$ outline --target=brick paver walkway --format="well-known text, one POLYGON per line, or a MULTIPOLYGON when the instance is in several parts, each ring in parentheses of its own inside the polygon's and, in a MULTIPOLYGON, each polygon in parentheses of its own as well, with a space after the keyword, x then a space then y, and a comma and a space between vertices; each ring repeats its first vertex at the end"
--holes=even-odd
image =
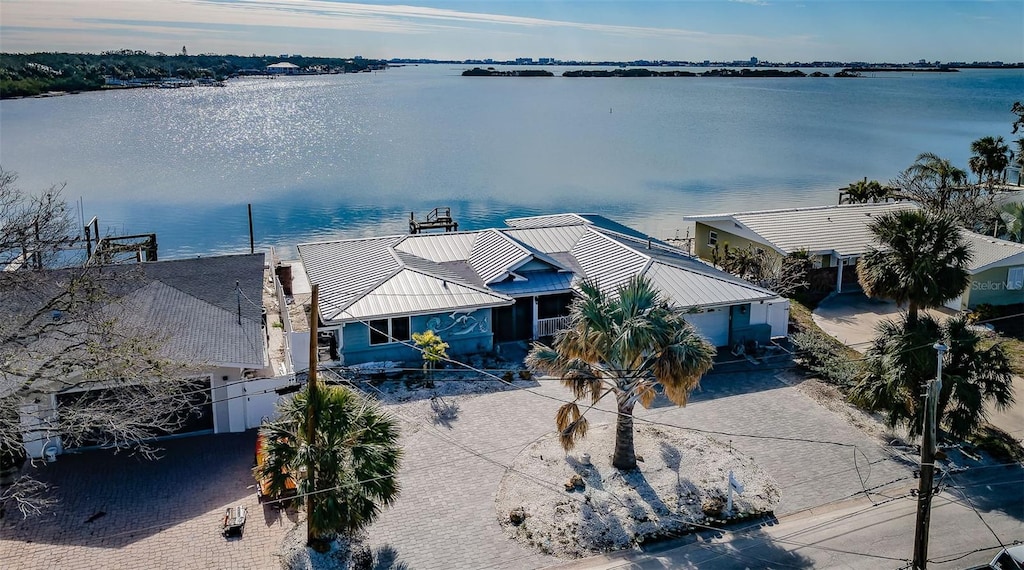
POLYGON ((265 508, 257 503, 250 471, 256 432, 194 437, 166 441, 163 459, 155 462, 103 451, 60 456, 57 461, 38 470, 37 475, 55 486, 54 496, 61 501, 51 514, 22 521, 19 513, 10 513, 0 521, 0 568, 9 569, 200 569, 247 569, 280 567, 275 553, 297 514, 265 508), (242 504, 249 509, 243 539, 225 539, 220 533, 225 508, 242 504))
MULTIPOLYGON (((277 568, 275 555, 289 520, 267 520, 254 498, 250 470, 253 433, 199 437, 168 442, 167 458, 151 463, 94 453, 59 458, 46 475, 60 487, 61 507, 47 518, 0 525, 0 568, 277 568), (244 503, 251 509, 244 539, 228 542, 217 533, 224 507, 244 503), (97 510, 108 513, 91 523, 84 522, 97 510)), ((523 448, 552 431, 554 410, 569 393, 556 382, 544 381, 534 388, 458 398, 459 415, 445 425, 434 422, 427 399, 390 406, 402 418, 405 456, 400 476, 402 495, 369 530, 370 544, 379 552, 387 552, 393 568, 434 569, 538 568, 561 562, 507 539, 498 524, 493 498, 506 467, 523 448)), ((704 379, 703 386, 684 410, 664 403, 650 410, 637 411, 637 416, 677 426, 768 437, 763 439, 731 435, 712 435, 753 456, 780 484, 783 496, 779 515, 844 498, 869 487, 910 475, 908 468, 893 461, 867 436, 783 381, 785 371, 765 366, 734 372, 722 366, 704 379), (802 439, 830 441, 849 445, 810 443, 802 439)), ((537 492, 557 495, 556 482, 537 482, 537 492)), ((590 415, 594 424, 614 420, 607 409, 590 415)))

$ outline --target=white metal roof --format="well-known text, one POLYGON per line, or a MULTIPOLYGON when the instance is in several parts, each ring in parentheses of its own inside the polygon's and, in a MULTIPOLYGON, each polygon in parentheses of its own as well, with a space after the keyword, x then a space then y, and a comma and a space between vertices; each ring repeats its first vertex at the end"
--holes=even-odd
POLYGON ((360 319, 364 320, 397 315, 417 314, 505 305, 514 303, 510 297, 440 278, 407 268, 401 270, 350 305, 333 318, 333 320, 360 319))
POLYGON ((656 261, 647 269, 646 274, 661 291, 677 306, 684 308, 730 305, 745 302, 764 300, 778 296, 772 293, 734 279, 726 279, 720 276, 684 269, 665 263, 656 261))
POLYGON ((1007 267, 1019 265, 1024 265, 1024 245, 1004 240, 997 239, 967 231, 962 229, 962 235, 972 249, 973 257, 968 270, 972 275, 996 267, 1007 267))
POLYGON ((780 253, 787 254, 802 250, 818 253, 834 252, 842 256, 858 256, 867 252, 874 244, 874 236, 868 226, 874 218, 885 213, 917 207, 908 202, 887 203, 855 204, 721 214, 690 216, 683 219, 702 223, 735 234, 754 239, 776 248, 780 253))

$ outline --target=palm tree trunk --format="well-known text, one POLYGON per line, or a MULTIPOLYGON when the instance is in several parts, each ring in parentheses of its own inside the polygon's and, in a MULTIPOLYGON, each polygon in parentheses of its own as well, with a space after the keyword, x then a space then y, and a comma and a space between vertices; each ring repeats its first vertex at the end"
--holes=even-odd
POLYGON ((908 328, 912 328, 917 324, 918 320, 918 315, 919 311, 918 304, 911 300, 908 304, 908 316, 907 320, 908 328))
POLYGON ((612 463, 613 467, 622 470, 631 470, 636 469, 637 463, 634 446, 633 431, 633 418, 632 414, 634 403, 622 400, 618 401, 618 413, 616 425, 616 434, 614 454, 612 463))

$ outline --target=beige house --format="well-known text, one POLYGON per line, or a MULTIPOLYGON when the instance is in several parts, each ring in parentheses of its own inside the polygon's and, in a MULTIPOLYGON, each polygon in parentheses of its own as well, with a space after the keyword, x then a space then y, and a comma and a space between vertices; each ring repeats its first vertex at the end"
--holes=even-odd
POLYGON ((842 291, 844 287, 856 282, 855 264, 874 245, 874 237, 869 228, 870 222, 878 216, 894 211, 917 207, 907 201, 885 203, 853 204, 690 216, 683 219, 695 222, 694 253, 700 258, 711 261, 722 258, 729 249, 750 247, 783 256, 800 251, 808 251, 816 268, 835 268, 835 291, 842 291))

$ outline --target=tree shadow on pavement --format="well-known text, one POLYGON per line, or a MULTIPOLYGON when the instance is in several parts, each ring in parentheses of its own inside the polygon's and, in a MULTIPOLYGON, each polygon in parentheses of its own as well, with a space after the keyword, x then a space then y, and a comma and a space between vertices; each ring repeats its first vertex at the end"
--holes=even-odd
POLYGON ((375 549, 374 554, 373 553, 374 563, 371 570, 410 570, 408 564, 399 560, 398 553, 396 549, 390 545, 385 545, 375 549))

